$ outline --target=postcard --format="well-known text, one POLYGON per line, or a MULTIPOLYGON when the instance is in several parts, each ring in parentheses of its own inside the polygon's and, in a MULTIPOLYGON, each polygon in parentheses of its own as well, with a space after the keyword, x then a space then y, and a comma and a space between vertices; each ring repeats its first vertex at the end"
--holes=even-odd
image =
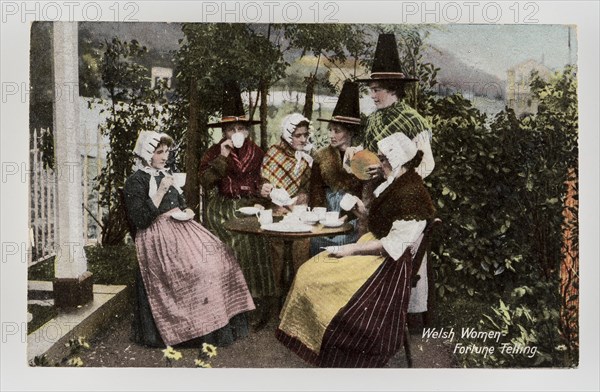
POLYGON ((52 386, 111 389, 290 389, 391 390, 470 389, 464 379, 475 377, 481 390, 598 388, 598 380, 589 369, 597 367, 597 313, 589 309, 590 297, 598 294, 595 238, 598 232, 597 182, 592 168, 597 167, 598 29, 586 16, 598 12, 598 4, 555 2, 212 2, 2 2, 2 202, 2 385, 12 390, 48 388, 49 368, 68 368, 68 380, 52 377, 52 386))

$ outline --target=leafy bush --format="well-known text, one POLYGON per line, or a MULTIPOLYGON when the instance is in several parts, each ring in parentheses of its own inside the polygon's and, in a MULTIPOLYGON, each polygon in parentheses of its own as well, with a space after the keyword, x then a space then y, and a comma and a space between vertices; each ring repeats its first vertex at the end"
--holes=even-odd
MULTIPOLYGON (((135 278, 134 272, 137 265, 137 259, 135 247, 130 244, 126 245, 106 246, 86 246, 85 249, 88 266, 88 270, 93 274, 94 283, 98 284, 115 285, 132 285, 135 278)), ((52 281, 54 278, 54 263, 51 258, 50 260, 36 265, 28 269, 28 280, 39 280, 52 281)))
MULTIPOLYGON (((507 340, 515 344, 537 345, 538 351, 533 359, 501 354, 484 357, 476 355, 464 359, 466 365, 501 366, 573 366, 577 364, 577 331, 567 331, 564 325, 576 326, 572 316, 577 305, 576 298, 569 296, 571 312, 560 314, 566 300, 559 289, 564 228, 573 228, 572 240, 576 242, 577 221, 565 223, 563 214, 569 168, 574 171, 571 181, 576 188, 577 146, 578 125, 575 68, 568 67, 548 82, 535 78, 531 86, 533 94, 540 101, 537 114, 518 119, 509 108, 496 115, 488 129, 485 116, 459 95, 438 99, 430 98, 429 106, 434 132, 433 150, 436 157, 436 169, 427 181, 445 225, 433 249, 432 259, 436 268, 436 287, 439 296, 451 302, 459 295, 485 296, 501 305, 492 307, 480 324, 487 329, 505 331, 507 340), (566 322, 560 318, 572 317, 566 322)), ((577 282, 574 278, 568 283, 576 289, 577 282)))

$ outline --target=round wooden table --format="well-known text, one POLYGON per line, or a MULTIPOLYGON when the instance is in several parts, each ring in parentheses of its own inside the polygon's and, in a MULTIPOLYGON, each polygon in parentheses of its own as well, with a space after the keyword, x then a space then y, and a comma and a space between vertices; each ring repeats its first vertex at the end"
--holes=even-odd
MULTIPOLYGON (((228 230, 234 232, 282 239, 284 243, 284 264, 281 276, 282 300, 284 300, 294 277, 295 272, 293 266, 293 244, 294 240, 313 237, 334 236, 347 233, 354 229, 353 225, 346 223, 338 227, 326 227, 321 224, 316 224, 310 232, 281 232, 262 230, 257 218, 253 216, 232 219, 224 223, 224 227, 228 230)), ((274 217, 274 222, 280 221, 283 217, 274 217)))

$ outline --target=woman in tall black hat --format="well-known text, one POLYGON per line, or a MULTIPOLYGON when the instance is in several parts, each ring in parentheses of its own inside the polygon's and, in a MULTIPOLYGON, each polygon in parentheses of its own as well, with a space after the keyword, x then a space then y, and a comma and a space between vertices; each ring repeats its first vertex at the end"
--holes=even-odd
POLYGON ((238 84, 234 82, 226 82, 223 103, 222 117, 220 121, 208 125, 212 127, 221 127, 223 131, 223 138, 208 150, 201 160, 199 175, 201 184, 208 194, 208 202, 206 208, 206 226, 233 249, 242 269, 252 295, 260 307, 261 299, 275 295, 275 287, 272 275, 271 262, 266 241, 262 237, 232 233, 224 228, 223 223, 235 217, 235 211, 242 207, 253 206, 265 200, 260 197, 261 176, 260 172, 264 153, 249 137, 249 127, 260 122, 249 119, 245 114, 238 84))
MULTIPOLYGON (((408 76, 402 71, 396 41, 394 34, 380 34, 376 49, 370 78, 364 79, 358 79, 358 81, 367 83, 377 110, 368 117, 364 135, 364 147, 376 153, 378 142, 384 138, 400 131, 412 139, 418 136, 431 138, 431 127, 427 120, 421 116, 418 112, 404 101, 405 93, 404 89, 407 84, 419 80, 408 76)), ((419 171, 426 171, 428 175, 433 169, 433 161, 424 161, 419 171)), ((380 177, 380 168, 373 168, 372 173, 373 177, 380 177)))
MULTIPOLYGON (((408 83, 418 81, 418 79, 408 76, 402 71, 396 41, 394 34, 380 34, 376 49, 370 78, 357 80, 367 83, 377 110, 368 116, 364 136, 364 147, 376 153, 378 142, 387 137, 396 133, 402 133, 411 139, 424 154, 421 163, 414 169, 423 179, 434 170, 434 160, 430 145, 432 136, 430 123, 403 100, 405 96, 405 87, 408 83)), ((408 313, 421 313, 427 311, 427 296, 428 288, 426 276, 426 257, 421 265, 420 275, 425 279, 420 279, 417 287, 412 290, 410 303, 408 313)), ((380 165, 370 166, 370 173, 375 179, 366 187, 373 188, 379 183, 382 174, 380 165)), ((372 199, 366 199, 365 203, 368 207, 372 199)))
MULTIPOLYGON (((355 82, 346 81, 343 86, 337 103, 330 119, 316 119, 319 121, 328 122, 330 145, 319 150, 315 155, 311 173, 309 197, 309 207, 326 207, 328 211, 341 211, 340 203, 346 194, 362 197, 363 182, 344 169, 344 155, 360 132, 361 126, 359 103, 359 87, 355 82)), ((346 244, 355 242, 358 238, 357 221, 352 214, 349 221, 356 229, 349 234, 311 239, 310 252, 312 256, 320 252, 321 247, 346 244)))

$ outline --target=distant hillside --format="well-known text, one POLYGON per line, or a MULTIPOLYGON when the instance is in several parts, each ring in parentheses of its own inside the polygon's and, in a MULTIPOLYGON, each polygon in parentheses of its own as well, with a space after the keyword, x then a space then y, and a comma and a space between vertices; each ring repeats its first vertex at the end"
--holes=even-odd
POLYGON ((483 96, 494 99, 504 99, 506 95, 505 81, 480 69, 473 65, 467 64, 458 59, 452 54, 431 46, 424 54, 424 62, 430 62, 440 69, 437 76, 437 80, 440 85, 438 93, 441 95, 446 95, 457 91, 461 91, 465 97, 470 98, 474 96, 483 96))

